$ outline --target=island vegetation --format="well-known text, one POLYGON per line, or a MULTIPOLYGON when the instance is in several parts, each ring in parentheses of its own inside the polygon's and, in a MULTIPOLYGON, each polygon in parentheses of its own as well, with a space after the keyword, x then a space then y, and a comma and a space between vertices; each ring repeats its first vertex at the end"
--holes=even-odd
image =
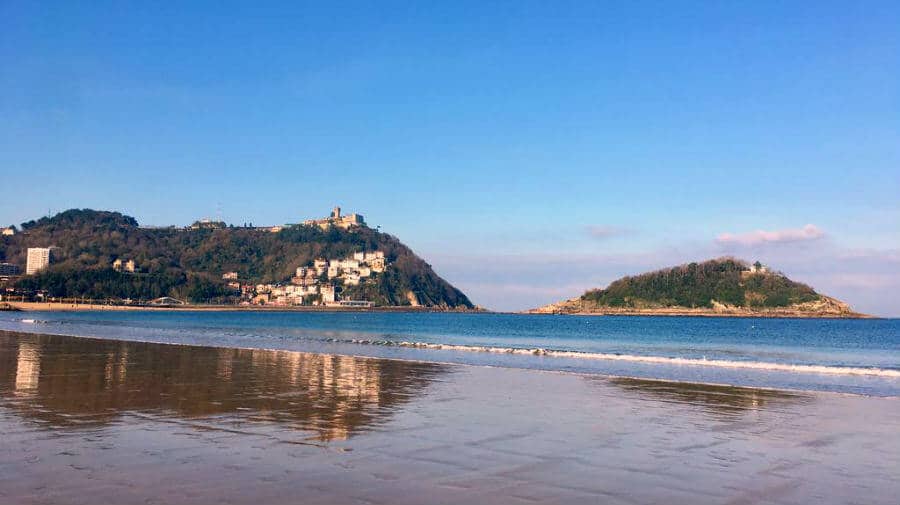
POLYGON ((664 314, 685 315, 745 315, 858 317, 845 303, 818 293, 808 285, 792 280, 780 272, 771 271, 759 262, 753 264, 734 258, 719 258, 698 263, 694 262, 638 275, 624 277, 614 281, 605 288, 588 290, 581 297, 535 309, 530 312, 546 313, 664 314))

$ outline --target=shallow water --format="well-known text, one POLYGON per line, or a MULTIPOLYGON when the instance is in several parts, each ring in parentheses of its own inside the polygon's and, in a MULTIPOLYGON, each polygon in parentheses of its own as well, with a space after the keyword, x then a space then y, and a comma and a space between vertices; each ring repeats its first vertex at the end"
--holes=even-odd
POLYGON ((538 316, 491 314, 252 312, 109 312, 40 312, 0 314, 0 329, 160 342, 307 351, 351 355, 582 372, 687 381, 844 392, 889 396, 900 395, 900 320, 846 320, 738 318, 538 316))
POLYGON ((900 489, 895 470, 900 466, 900 407, 898 399, 706 385, 525 370, 322 355, 284 351, 219 348, 0 332, 0 504, 292 503, 358 503, 381 504, 464 503, 606 504, 673 503, 895 504, 900 489))

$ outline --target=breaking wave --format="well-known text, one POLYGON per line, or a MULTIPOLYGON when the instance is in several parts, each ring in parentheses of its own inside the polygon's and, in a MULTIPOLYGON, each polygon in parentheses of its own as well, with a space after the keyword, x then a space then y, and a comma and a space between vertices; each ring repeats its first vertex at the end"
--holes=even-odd
POLYGON ((698 366, 748 369, 766 371, 839 375, 854 375, 875 376, 889 378, 900 378, 900 370, 868 367, 834 366, 714 359, 698 358, 650 356, 615 353, 603 353, 535 348, 496 347, 405 341, 352 339, 327 339, 333 342, 433 350, 538 356, 545 357, 619 361, 686 366, 698 366))

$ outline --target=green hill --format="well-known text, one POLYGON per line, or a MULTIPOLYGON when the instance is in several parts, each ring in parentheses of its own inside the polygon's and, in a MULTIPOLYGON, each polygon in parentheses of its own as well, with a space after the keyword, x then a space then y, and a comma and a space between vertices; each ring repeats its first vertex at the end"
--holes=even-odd
POLYGON ((781 273, 770 271, 758 263, 754 265, 732 258, 721 258, 698 263, 691 263, 633 276, 627 276, 614 281, 605 288, 589 290, 578 298, 539 308, 532 311, 542 313, 626 313, 695 314, 714 313, 724 315, 748 315, 757 314, 791 316, 856 316, 846 304, 818 293, 809 286, 789 279, 781 273))
POLYGON ((53 297, 126 298, 145 300, 167 296, 199 302, 234 302, 235 292, 222 281, 222 274, 234 271, 242 280, 254 283, 287 283, 298 267, 312 265, 315 258, 344 258, 356 252, 382 251, 388 264, 385 272, 374 274, 358 286, 345 286, 343 298, 369 300, 384 306, 410 305, 410 292, 422 307, 471 308, 472 304, 464 294, 436 274, 429 265, 393 236, 362 226, 347 230, 335 227, 323 231, 317 226, 296 225, 275 232, 247 227, 203 226, 194 229, 174 228, 141 228, 134 218, 115 212, 72 209, 51 217, 23 223, 21 233, 0 238, 0 260, 25 267, 28 247, 54 247, 52 264, 46 271, 19 279, 15 287, 31 290, 45 290, 53 297), (122 273, 112 269, 112 262, 119 258, 135 260, 137 273, 122 273))
POLYGON ((607 288, 587 291, 581 299, 604 306, 637 308, 658 306, 701 307, 711 308, 714 302, 739 307, 781 307, 818 300, 821 296, 807 285, 792 281, 783 275, 772 273, 751 274, 749 265, 745 262, 729 258, 722 258, 699 263, 692 263, 634 276, 627 276, 612 282, 607 288))

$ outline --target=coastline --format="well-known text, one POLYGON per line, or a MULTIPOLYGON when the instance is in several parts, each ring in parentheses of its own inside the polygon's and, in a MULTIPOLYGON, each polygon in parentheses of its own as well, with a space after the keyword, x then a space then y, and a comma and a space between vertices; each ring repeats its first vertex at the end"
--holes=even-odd
POLYGON ((761 311, 721 312, 709 309, 663 309, 629 310, 608 309, 592 311, 543 311, 539 309, 533 309, 519 313, 531 315, 561 315, 584 316, 634 316, 687 317, 732 318, 774 318, 789 319, 793 318, 806 319, 882 319, 882 317, 859 313, 845 314, 823 313, 814 313, 799 311, 761 311))
POLYGON ((5 310, 28 312, 37 311, 70 312, 85 311, 139 311, 156 312, 160 311, 209 312, 339 312, 357 313, 362 312, 389 313, 449 313, 527 315, 600 316, 638 316, 736 318, 762 318, 843 319, 882 319, 882 317, 858 313, 845 314, 780 311, 755 311, 723 312, 710 309, 648 309, 644 310, 608 309, 592 311, 579 311, 553 310, 542 308, 516 312, 500 312, 483 309, 451 309, 435 307, 389 306, 363 307, 273 306, 248 306, 193 304, 170 306, 150 306, 87 304, 75 304, 55 302, 2 302, 11 308, 5 310))
MULTIPOLYGON (((869 398, 882 398, 900 400, 900 395, 881 395, 856 392, 840 391, 769 385, 747 385, 724 382, 667 378, 613 373, 595 372, 561 369, 527 368, 499 365, 490 365, 423 358, 374 356, 364 354, 342 353, 324 353, 302 350, 292 350, 273 347, 261 347, 207 344, 145 340, 118 339, 95 335, 81 335, 65 333, 34 332, 0 329, 0 338, 15 338, 19 336, 46 338, 46 337, 111 343, 132 344, 142 344, 158 346, 172 346, 182 348, 228 350, 253 352, 257 351, 271 353, 289 353, 307 355, 312 354, 359 360, 410 363, 452 367, 469 367, 505 370, 517 370, 534 373, 570 375, 585 378, 594 378, 610 380, 630 380, 666 384, 676 384, 686 386, 696 386, 745 390, 758 390, 792 394, 827 395, 845 395, 869 398)), ((437 344, 441 347, 453 347, 443 344, 437 344)))
POLYGON ((383 312, 414 313, 486 313, 487 311, 475 309, 455 309, 435 307, 391 306, 361 307, 345 307, 293 306, 255 305, 251 306, 194 304, 162 306, 113 305, 95 304, 77 304, 54 302, 5 302, 14 310, 26 312, 33 311, 73 312, 78 311, 194 311, 219 312, 383 312))
POLYGON ((612 316, 664 316, 742 318, 808 318, 831 319, 878 319, 878 317, 853 311, 844 304, 826 296, 822 303, 796 305, 784 307, 772 307, 761 309, 754 309, 716 304, 711 308, 669 307, 637 308, 622 308, 602 306, 598 307, 587 304, 578 298, 563 301, 528 310, 522 313, 533 314, 612 316))
POLYGON ((862 496, 871 504, 893 504, 900 488, 892 472, 900 463, 898 399, 856 395, 724 386, 541 371, 290 352, 0 333, 0 362, 8 364, 0 375, 0 430, 7 434, 0 452, 0 499, 9 504, 45 502, 65 504, 158 502, 193 504, 228 502, 305 503, 612 503, 803 503, 812 498, 823 504, 850 503, 862 496))

